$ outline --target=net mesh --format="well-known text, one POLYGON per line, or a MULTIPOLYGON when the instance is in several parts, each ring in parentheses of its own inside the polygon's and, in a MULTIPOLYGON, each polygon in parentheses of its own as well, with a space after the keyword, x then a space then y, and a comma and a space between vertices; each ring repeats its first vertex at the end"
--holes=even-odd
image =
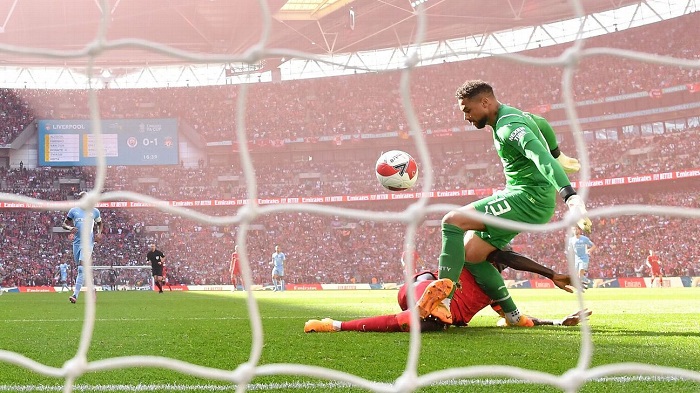
MULTIPOLYGON (((71 392, 76 388, 75 380, 85 373, 133 367, 159 367, 202 378, 230 382, 237 385, 237 391, 243 392, 254 377, 268 375, 298 375, 337 381, 342 386, 354 386, 377 392, 410 391, 442 381, 478 377, 506 377, 550 385, 568 392, 577 391, 587 380, 627 374, 679 378, 700 381, 700 372, 680 368, 624 363, 591 367, 592 350, 591 330, 587 323, 583 322, 581 350, 577 366, 562 375, 555 375, 509 366, 481 366, 446 369, 418 376, 421 336, 417 329, 411 329, 409 353, 404 374, 392 384, 373 381, 332 369, 298 364, 260 364, 264 341, 260 311, 254 298, 250 292, 247 297, 252 335, 252 347, 248 361, 231 370, 206 367, 166 357, 134 356, 111 358, 88 362, 87 357, 95 326, 95 300, 87 295, 84 321, 77 353, 61 367, 51 367, 28 358, 18 353, 0 350, 0 360, 26 368, 42 375, 64 379, 64 392, 71 392)), ((249 202, 232 216, 217 216, 190 209, 162 204, 160 200, 140 193, 125 191, 103 192, 107 168, 104 154, 98 154, 94 184, 90 192, 79 201, 53 202, 12 194, 0 194, 2 201, 32 204, 46 210, 67 209, 75 205, 88 210, 103 201, 132 201, 154 206, 161 211, 203 224, 238 227, 236 242, 239 246, 244 284, 253 282, 246 240, 254 222, 263 216, 296 212, 377 222, 391 222, 406 226, 404 249, 412 250, 419 226, 428 215, 450 211, 458 206, 447 204, 428 204, 428 192, 433 189, 434 175, 431 158, 410 94, 412 72, 422 59, 416 51, 410 49, 405 58, 398 87, 405 116, 421 164, 423 196, 400 212, 380 212, 317 204, 295 204, 261 205, 257 203, 259 196, 253 162, 250 154, 246 116, 250 86, 242 84, 235 102, 236 139, 249 202)), ((269 48, 267 42, 272 18, 266 0, 259 1, 264 18, 264 27, 258 44, 238 55, 223 55, 192 53, 153 42, 136 39, 107 40, 110 22, 109 13, 105 12, 94 41, 79 50, 66 51, 0 46, 0 52, 26 55, 54 59, 58 64, 63 59, 86 57, 92 59, 109 50, 128 47, 156 53, 187 63, 236 62, 254 64, 272 56, 324 61, 311 54, 285 49, 269 48)), ((575 109, 573 93, 573 83, 577 67, 586 59, 598 56, 613 56, 621 59, 700 70, 699 61, 610 48, 585 48, 583 40, 577 40, 560 56, 549 58, 535 58, 518 54, 501 54, 502 59, 511 63, 561 68, 562 72, 561 89, 577 152, 582 165, 580 180, 585 185, 590 178, 589 156, 575 109)), ((674 206, 623 205, 602 207, 589 211, 590 217, 609 217, 650 213, 672 217, 700 218, 700 210, 674 206)), ((485 223, 525 232, 549 232, 574 226, 578 216, 569 213, 562 220, 544 225, 531 225, 506 221, 490 216, 479 216, 485 223)), ((97 151, 104 152, 103 131, 101 127, 97 91, 91 88, 87 96, 97 151)), ((426 26, 424 7, 418 5, 415 41, 422 44, 426 26)), ((85 259, 87 290, 93 291, 92 257, 85 259)), ((572 6, 580 17, 585 16, 582 1, 571 1, 572 6)), ((413 263, 410 259, 403 278, 409 283, 413 263)), ((588 195, 588 188, 584 186, 578 190, 584 201, 588 195)), ((419 327, 417 313, 412 314, 412 327, 419 327)), ((416 304, 412 291, 408 290, 409 305, 416 304)), ((110 3, 101 0, 101 9, 110 10, 110 3)), ((95 67, 87 67, 88 77, 94 76, 95 67)), ((577 297, 581 308, 585 306, 581 292, 577 297)), ((573 261, 568 262, 573 272, 573 261)))

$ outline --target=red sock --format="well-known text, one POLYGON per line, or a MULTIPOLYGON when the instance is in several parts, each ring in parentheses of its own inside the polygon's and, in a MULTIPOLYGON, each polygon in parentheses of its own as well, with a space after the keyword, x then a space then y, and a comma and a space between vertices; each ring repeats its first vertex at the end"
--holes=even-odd
POLYGON ((401 318, 402 314, 410 312, 411 311, 404 311, 404 312, 392 315, 386 315, 353 320, 344 322, 341 323, 341 330, 344 331, 380 332, 394 332, 409 331, 409 326, 408 321, 400 324, 399 319, 405 319, 401 318))

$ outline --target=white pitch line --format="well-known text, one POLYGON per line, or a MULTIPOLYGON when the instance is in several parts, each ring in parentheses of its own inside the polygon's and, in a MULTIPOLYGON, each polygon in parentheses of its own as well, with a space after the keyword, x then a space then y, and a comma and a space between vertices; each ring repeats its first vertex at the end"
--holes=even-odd
MULTIPOLYGON (((135 321, 139 322, 148 321, 173 321, 192 320, 196 321, 201 320, 249 320, 249 318, 243 317, 186 317, 184 318, 95 318, 95 321, 100 322, 128 322, 135 321)), ((0 320, 0 323, 8 322, 12 323, 17 322, 27 323, 34 322, 80 322, 84 320, 81 318, 70 318, 66 319, 6 319, 0 320)), ((282 319, 282 317, 265 317, 261 319, 282 319)), ((283 317, 286 319, 296 319, 292 317, 283 317)))
MULTIPOLYGON (((128 385, 89 385, 82 384, 74 386, 73 392, 138 392, 171 391, 196 392, 201 391, 210 392, 235 391, 236 385, 223 385, 201 384, 188 385, 182 384, 150 384, 128 385)), ((328 390, 340 388, 352 388, 356 386, 347 383, 335 382, 316 383, 306 382, 289 382, 284 383, 250 384, 246 387, 248 391, 270 391, 296 389, 313 389, 328 390)), ((447 380, 434 384, 434 386, 489 386, 519 384, 534 384, 534 382, 524 381, 513 379, 470 379, 466 380, 447 380)), ((623 384, 633 382, 674 382, 683 381, 684 379, 676 377, 646 376, 621 376, 600 378, 587 383, 604 382, 611 382, 623 384)), ((0 385, 0 392, 62 392, 63 385, 0 385)))
MULTIPOLYGON (((95 322, 129 322, 158 321, 177 321, 190 320, 195 321, 212 320, 250 320, 249 317, 230 316, 232 317, 205 317, 161 318, 95 318, 95 322)), ((0 320, 0 324, 5 323, 15 323, 19 322, 24 323, 38 322, 43 323, 47 322, 51 323, 62 322, 82 322, 84 318, 68 318, 58 319, 54 318, 52 319, 4 319, 0 320)), ((299 319, 299 317, 287 316, 262 316, 261 320, 280 320, 287 319, 291 320, 295 319, 299 319)), ((362 315, 356 314, 351 315, 338 315, 337 318, 342 319, 351 319, 363 317, 362 315)))

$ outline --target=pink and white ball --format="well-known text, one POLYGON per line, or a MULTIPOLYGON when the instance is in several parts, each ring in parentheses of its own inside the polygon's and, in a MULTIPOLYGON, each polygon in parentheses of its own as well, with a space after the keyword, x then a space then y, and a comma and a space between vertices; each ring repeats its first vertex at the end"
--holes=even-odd
POLYGON ((416 183, 418 176, 418 172, 417 163, 411 155, 403 151, 397 150, 392 150, 382 154, 379 158, 376 164, 376 175, 378 180, 383 187, 392 191, 403 191, 409 189, 416 183))

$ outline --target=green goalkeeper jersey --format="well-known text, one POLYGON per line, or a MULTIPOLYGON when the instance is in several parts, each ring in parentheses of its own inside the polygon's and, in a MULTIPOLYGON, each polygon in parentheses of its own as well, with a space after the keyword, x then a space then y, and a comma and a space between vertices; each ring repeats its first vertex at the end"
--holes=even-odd
POLYGON ((503 164, 507 189, 526 189, 532 187, 553 187, 558 191, 562 188, 570 185, 569 179, 561 166, 551 154, 545 137, 541 131, 541 127, 550 127, 546 120, 506 105, 500 104, 495 128, 493 133, 494 143, 498 154, 503 164), (538 122, 543 123, 538 127, 538 122))

